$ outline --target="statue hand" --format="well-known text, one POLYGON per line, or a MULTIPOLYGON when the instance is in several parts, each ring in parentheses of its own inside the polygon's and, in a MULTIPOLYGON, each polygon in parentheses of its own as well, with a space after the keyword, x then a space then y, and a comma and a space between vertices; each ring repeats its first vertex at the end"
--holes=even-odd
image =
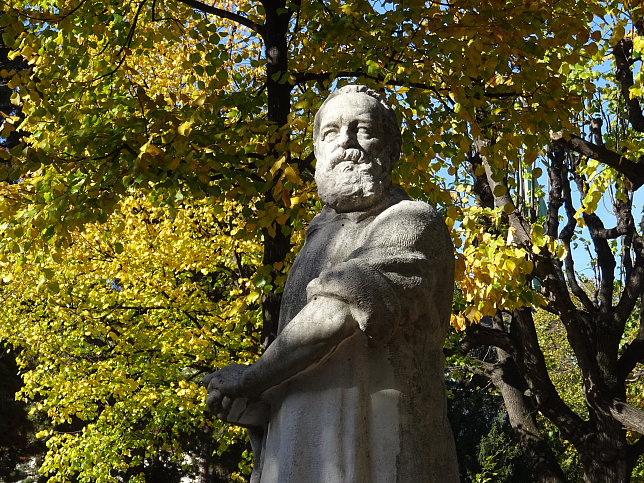
POLYGON ((203 382, 209 393, 216 390, 220 392, 222 396, 231 398, 238 397, 247 397, 248 390, 245 386, 244 381, 244 376, 249 367, 241 364, 230 364, 219 370, 205 376, 203 382))
POLYGON ((268 418, 268 407, 262 400, 248 400, 252 391, 244 387, 243 375, 249 366, 234 364, 225 367, 220 370, 205 376, 203 383, 208 388, 208 394, 206 402, 209 411, 221 420, 245 426, 264 426, 268 418))

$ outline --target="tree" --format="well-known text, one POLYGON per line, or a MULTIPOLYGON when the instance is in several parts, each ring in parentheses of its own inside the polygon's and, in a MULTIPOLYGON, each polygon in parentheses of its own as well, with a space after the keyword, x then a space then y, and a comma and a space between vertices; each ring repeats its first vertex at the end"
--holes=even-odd
MULTIPOLYGON (((546 442, 528 416, 536 408, 577 448, 589 481, 626 480, 643 445, 629 445, 622 422, 643 433, 641 412, 625 400, 625 378, 642 356, 639 338, 620 352, 620 339, 642 289, 642 236, 632 214, 632 194, 642 186, 638 131, 639 75, 632 76, 633 54, 641 49, 638 8, 603 2, 419 2, 262 1, 205 3, 194 1, 84 2, 13 3, 2 18, 5 43, 29 62, 30 72, 6 72, 26 118, 20 127, 31 134, 5 157, 12 159, 2 177, 22 182, 2 186, 0 193, 4 282, 12 306, 4 310, 1 337, 23 348, 24 395, 38 398, 62 422, 77 416, 84 438, 129 395, 135 395, 142 411, 120 413, 122 427, 141 427, 140 439, 118 439, 118 450, 137 449, 129 458, 101 455, 128 474, 141 466, 140 448, 158 444, 177 456, 182 449, 179 433, 190 428, 200 409, 197 372, 184 371, 198 354, 206 363, 213 348, 188 349, 179 334, 193 323, 183 304, 182 286, 194 290, 212 327, 260 326, 252 310, 262 300, 262 337, 243 339, 242 358, 251 359, 274 335, 284 274, 301 239, 301 229, 317 207, 311 185, 311 118, 324 94, 334 85, 357 80, 384 91, 403 124, 403 158, 394 176, 415 196, 443 206, 458 249, 458 275, 462 301, 452 323, 466 332, 463 350, 484 344, 497 346, 497 362, 478 365, 499 385, 526 457, 547 470, 542 479, 560 480, 562 474, 546 442), (214 264, 194 254, 194 278, 177 266, 158 279, 157 245, 134 243, 159 223, 141 221, 124 244, 115 233, 135 198, 147 210, 168 210, 156 216, 166 224, 188 212, 218 210, 229 221, 222 232, 249 244, 242 261, 211 233, 208 248, 224 257, 214 264), (79 374, 77 381, 91 381, 99 361, 90 360, 97 343, 103 348, 106 366, 141 356, 126 334, 135 328, 159 338, 158 300, 148 281, 172 287, 172 306, 166 312, 174 337, 166 341, 182 355, 169 362, 159 344, 145 352, 158 379, 149 385, 139 369, 117 378, 94 403, 94 390, 71 399, 64 389, 65 369, 79 374), (531 309, 541 305, 561 318, 581 370, 588 420, 575 413, 553 388, 535 332, 531 309), (102 266, 90 274, 79 273, 70 260, 82 259, 81 238, 93 233, 88 249, 100 246, 115 260, 128 255, 130 243, 148 264, 140 268, 131 255, 126 265, 146 294, 128 309, 109 311, 139 289, 123 285, 116 266, 102 266), (61 337, 44 338, 42 330, 26 344, 22 338, 32 328, 66 320, 70 308, 56 302, 69 290, 98 317, 90 330, 68 324, 65 340, 76 341, 49 371, 28 363, 51 361, 61 337), (581 288, 574 273, 572 246, 582 223, 589 228, 601 275, 596 301, 581 288), (616 62, 619 98, 599 100, 592 70, 610 49, 616 62), (173 388, 163 400, 177 437, 157 442, 153 428, 158 403, 143 398, 165 384, 173 388), (614 184, 619 217, 616 229, 606 229, 594 209, 614 184), (611 131, 588 141, 582 129, 604 109, 611 131), (624 280, 617 288, 610 241, 620 239, 624 280), (550 179, 545 217, 540 218, 535 201, 546 193, 537 163, 544 165, 550 179), (12 312, 32 321, 18 333, 11 328, 12 312), (577 211, 570 175, 584 201, 577 211), (206 285, 222 287, 215 306, 206 285), (197 281, 204 266, 212 277, 197 281)), ((52 431, 47 469, 55 477, 89 479, 103 471, 83 449, 96 444, 108 454, 109 431, 97 431, 82 445, 59 427, 52 431)), ((223 358, 238 359, 239 341, 221 341, 223 358)), ((185 240, 199 239, 191 227, 185 240)), ((196 341, 216 342, 203 335, 196 341)))
MULTIPOLYGON (((501 309, 491 327, 471 326, 465 345, 484 343, 495 345, 503 363, 487 367, 489 375, 503 386, 511 379, 509 392, 514 393, 515 404, 508 404, 509 395, 503 394, 508 408, 517 418, 515 429, 523 435, 526 451, 545 461, 552 461, 532 423, 524 424, 531 408, 522 395, 525 389, 531 394, 530 403, 555 424, 564 438, 572 443, 579 453, 587 481, 626 481, 642 451, 641 443, 628 444, 627 429, 643 434, 642 411, 628 403, 626 396, 627 377, 641 359, 639 338, 630 331, 625 331, 628 322, 641 300, 644 278, 642 235, 634 219, 633 192, 641 186, 644 170, 637 164, 639 155, 636 91, 611 104, 611 87, 600 89, 597 98, 588 100, 587 113, 579 114, 589 127, 590 140, 572 133, 551 133, 552 144, 544 152, 549 185, 546 210, 541 217, 535 211, 521 205, 520 185, 513 200, 510 191, 513 187, 507 174, 495 168, 490 158, 498 155, 494 139, 483 136, 476 141, 477 152, 470 157, 470 168, 474 176, 485 176, 474 189, 485 220, 496 224, 496 244, 502 236, 525 249, 532 263, 528 280, 543 299, 544 308, 560 318, 580 369, 587 417, 572 410, 557 391, 547 371, 543 353, 538 341, 530 308, 501 309), (583 225, 589 230, 597 271, 590 291, 575 271, 572 247, 583 225), (609 197, 615 221, 602 220, 596 211, 599 201, 609 197), (485 210, 495 213, 494 207, 505 209, 505 219, 495 220, 485 210), (602 113, 611 125, 606 136, 600 130, 602 113), (619 279, 615 274, 618 252, 621 257, 619 279), (577 210, 574 196, 575 190, 580 194, 581 202, 577 210), (631 124, 624 129, 625 118, 631 124)), ((631 70, 633 50, 627 47, 637 35, 639 12, 635 10, 613 12, 619 19, 595 59, 601 59, 611 48, 617 74, 614 79, 621 94, 634 87, 631 70), (632 37, 624 37, 624 25, 633 21, 632 37)), ((552 465, 554 471, 543 479, 559 480, 561 476, 552 465)), ((583 79, 588 73, 572 74, 571 80, 583 79)), ((537 180, 539 171, 533 165, 532 180, 537 180)), ((537 188, 531 188, 534 197, 542 196, 537 188)), ((483 112, 480 118, 488 124, 487 113, 483 112)), ((600 41, 602 34, 598 31, 592 34, 600 41)), ((531 162, 536 154, 525 153, 531 162)))

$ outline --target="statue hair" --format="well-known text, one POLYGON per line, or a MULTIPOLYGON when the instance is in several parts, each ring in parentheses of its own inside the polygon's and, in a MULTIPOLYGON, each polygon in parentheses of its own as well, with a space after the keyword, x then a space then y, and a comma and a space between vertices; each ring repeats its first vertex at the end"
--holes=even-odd
POLYGON ((317 142, 320 127, 321 115, 327 103, 334 98, 344 94, 359 93, 367 95, 378 101, 384 124, 385 131, 391 138, 387 140, 388 153, 390 162, 389 168, 391 170, 400 157, 400 153, 402 141, 401 134, 395 112, 388 104, 382 95, 376 91, 364 85, 347 85, 329 94, 316 114, 314 121, 313 136, 314 142, 317 142))

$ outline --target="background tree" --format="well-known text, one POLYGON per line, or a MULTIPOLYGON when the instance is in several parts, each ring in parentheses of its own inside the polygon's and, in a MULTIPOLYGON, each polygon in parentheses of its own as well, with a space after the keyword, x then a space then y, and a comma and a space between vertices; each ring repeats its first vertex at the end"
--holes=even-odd
POLYGON ((143 475, 152 453, 181 460, 187 432, 206 426, 225 447, 237 431, 205 420, 198 374, 228 360, 250 361, 275 333, 281 287, 306 223, 318 207, 311 188, 311 119, 328 89, 355 80, 383 90, 403 124, 403 157, 394 176, 413 196, 443 206, 458 249, 459 304, 452 324, 465 329, 464 350, 483 344, 497 347, 495 360, 477 365, 498 384, 524 453, 543 480, 562 480, 562 469, 530 416, 536 408, 577 449, 589 481, 626 480, 643 446, 628 439, 623 423, 642 434, 641 412, 626 400, 626 377, 641 357, 639 338, 624 349, 624 330, 642 292, 642 238, 632 212, 632 195, 642 184, 637 124, 639 76, 628 77, 639 48, 639 8, 607 2, 400 2, 278 1, 201 3, 194 1, 80 2, 10 3, 1 19, 6 44, 29 63, 29 72, 6 71, 24 114, 25 144, 10 150, 2 178, 22 181, 0 187, 4 308, 0 336, 22 349, 23 394, 49 413, 55 425, 44 432, 50 446, 43 470, 59 481, 143 475), (560 318, 580 368, 587 414, 577 414, 552 386, 530 310, 541 305, 560 318), (596 301, 576 280, 571 247, 584 224, 599 257, 596 301), (601 99, 592 72, 610 51, 616 62, 619 97, 601 99), (605 228, 595 210, 615 184, 616 228, 605 228), (612 129, 598 143, 596 124, 587 124, 603 110, 612 129), (623 284, 614 275, 614 247, 622 248, 623 284), (531 201, 548 196, 545 214, 531 201), (546 170, 550 185, 538 189, 546 170))
MULTIPOLYGON (((639 165, 640 135, 634 120, 637 91, 629 94, 627 101, 616 102, 609 83, 587 100, 586 110, 579 113, 577 133, 551 133, 552 144, 543 151, 548 180, 548 188, 539 186, 540 171, 532 162, 538 154, 526 152, 523 166, 519 165, 514 181, 490 159, 499 155, 486 109, 479 112, 479 118, 487 127, 487 135, 475 140, 476 152, 470 156, 469 169, 477 180, 473 190, 482 209, 475 211, 480 221, 495 225, 492 237, 524 248, 533 265, 527 281, 543 299, 544 308, 557 316, 563 325, 580 371, 585 407, 579 413, 564 399, 549 376, 530 308, 501 309, 490 326, 471 326, 464 346, 487 344, 497 346, 498 362, 484 368, 502 392, 515 429, 520 436, 525 453, 533 453, 535 461, 553 461, 530 415, 535 407, 556 425, 562 437, 571 442, 578 452, 588 481, 626 481, 642 451, 639 435, 643 433, 642 412, 626 400, 627 377, 641 359, 638 338, 627 326, 638 306, 643 292, 642 239, 633 211, 633 193, 641 186, 644 169, 639 165), (581 227, 587 227, 596 270, 594 280, 581 280, 575 269, 572 247, 580 235, 581 227), (526 167, 533 186, 522 192, 521 176, 526 167), (543 214, 527 198, 538 199, 548 194, 543 214), (600 217, 597 210, 600 199, 610 207, 611 215, 600 217), (610 123, 607 137, 601 133, 601 114, 610 123), (630 126, 624 123, 625 111, 628 115, 630 126), (498 220, 498 208, 505 212, 498 220)), ((616 24, 603 24, 609 34, 592 58, 601 62, 611 52, 617 75, 613 78, 621 95, 634 85, 631 69, 633 51, 626 48, 637 35, 638 10, 612 10, 616 24), (624 38, 624 28, 631 21, 631 33, 624 38), (626 55, 626 64, 619 59, 626 55)), ((488 233, 469 237, 470 250, 479 251, 488 233)), ((569 72, 570 79, 579 83, 589 78, 589 72, 569 72)), ((562 476, 553 464, 551 474, 543 474, 544 479, 558 481, 562 476)), ((476 305, 482 312, 486 309, 480 298, 476 305)), ((599 42, 603 37, 598 29, 593 35, 599 42)))

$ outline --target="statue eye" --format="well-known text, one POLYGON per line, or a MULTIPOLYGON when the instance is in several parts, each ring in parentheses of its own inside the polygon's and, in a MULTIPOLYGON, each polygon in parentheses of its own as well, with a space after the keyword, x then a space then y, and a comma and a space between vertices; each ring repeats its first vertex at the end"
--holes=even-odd
POLYGON ((328 127, 330 128, 325 128, 322 132, 322 140, 329 140, 333 139, 338 136, 339 131, 337 128, 333 127, 328 127))
POLYGON ((373 136, 373 134, 371 128, 367 126, 360 126, 358 129, 358 134, 362 136, 363 137, 367 137, 369 138, 373 136))

